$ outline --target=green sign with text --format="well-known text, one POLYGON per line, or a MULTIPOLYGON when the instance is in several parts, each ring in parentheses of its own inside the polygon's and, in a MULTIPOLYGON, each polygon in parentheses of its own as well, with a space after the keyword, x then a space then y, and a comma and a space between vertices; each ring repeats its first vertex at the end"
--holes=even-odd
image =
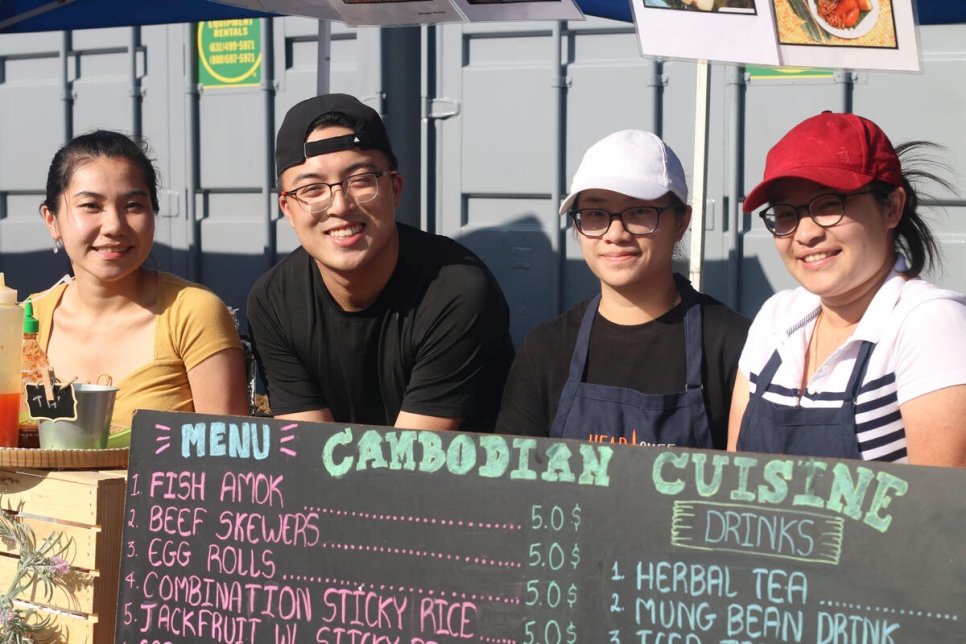
POLYGON ((261 81, 262 46, 259 19, 242 19, 199 22, 197 29, 198 63, 198 82, 205 87, 225 87, 258 86, 261 81))
POLYGON ((833 70, 817 68, 775 67, 768 67, 748 66, 744 69, 750 76, 751 80, 788 80, 811 79, 831 79, 835 76, 833 70))

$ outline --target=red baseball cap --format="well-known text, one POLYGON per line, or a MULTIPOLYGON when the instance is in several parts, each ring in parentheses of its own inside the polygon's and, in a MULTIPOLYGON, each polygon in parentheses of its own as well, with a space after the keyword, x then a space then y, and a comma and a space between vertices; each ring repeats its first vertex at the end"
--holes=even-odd
POLYGON ((785 178, 797 178, 809 180, 837 191, 850 191, 859 189, 874 180, 879 180, 895 186, 902 186, 902 169, 894 147, 882 130, 873 122, 853 114, 834 113, 827 111, 799 123, 768 152, 763 180, 747 196, 743 204, 743 212, 750 213, 768 201, 773 182, 785 178))

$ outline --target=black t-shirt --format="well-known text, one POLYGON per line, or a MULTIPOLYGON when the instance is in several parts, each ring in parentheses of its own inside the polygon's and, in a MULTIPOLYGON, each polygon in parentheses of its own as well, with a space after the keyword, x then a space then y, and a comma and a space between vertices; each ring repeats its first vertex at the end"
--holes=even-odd
MULTIPOLYGON (((663 394, 684 391, 686 384, 686 362, 684 344, 683 305, 679 304, 661 317, 641 325, 617 325, 596 314, 592 330, 583 382, 628 388, 647 394, 663 394)), ((559 317, 534 328, 524 340, 507 381, 496 429, 498 433, 548 436, 557 411, 560 395, 567 378, 580 324, 590 300, 578 304, 559 317)), ((732 391, 739 358, 751 321, 708 295, 698 294, 703 314, 703 350, 702 378, 705 402, 714 448, 726 448, 728 418, 732 391)))
POLYGON ((343 311, 328 293, 314 260, 301 246, 257 281, 248 297, 248 314, 257 364, 266 387, 272 412, 277 415, 329 408, 337 421, 392 426, 400 411, 447 418, 464 418, 464 430, 492 431, 507 372, 515 354, 510 334, 508 306, 495 278, 478 257, 457 242, 398 223, 399 256, 395 270, 377 300, 360 312, 343 311))

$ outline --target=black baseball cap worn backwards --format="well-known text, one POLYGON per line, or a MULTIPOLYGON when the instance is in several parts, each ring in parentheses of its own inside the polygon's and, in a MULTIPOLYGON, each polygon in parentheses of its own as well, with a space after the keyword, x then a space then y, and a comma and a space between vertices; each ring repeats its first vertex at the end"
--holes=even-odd
POLYGON ((350 148, 374 149, 384 152, 390 159, 394 158, 385 126, 379 113, 352 96, 344 94, 328 94, 307 99, 292 107, 286 114, 277 135, 275 155, 277 177, 287 169, 302 163, 309 157, 350 148), (306 142, 314 123, 321 117, 330 113, 344 114, 353 124, 353 134, 306 142))

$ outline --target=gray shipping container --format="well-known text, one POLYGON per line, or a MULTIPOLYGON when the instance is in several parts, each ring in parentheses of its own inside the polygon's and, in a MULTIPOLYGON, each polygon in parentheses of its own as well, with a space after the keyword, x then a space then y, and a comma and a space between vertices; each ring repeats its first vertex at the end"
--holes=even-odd
MULTIPOLYGON (((398 219, 460 240, 482 256, 498 277, 511 304, 513 333, 518 343, 533 325, 556 315, 596 290, 572 232, 556 210, 585 149, 600 137, 623 128, 655 130, 670 143, 693 177, 698 68, 695 62, 641 58, 633 25, 593 18, 586 21, 497 23, 378 29, 331 26, 330 90, 352 93, 384 113, 406 183, 398 219)), ((204 283, 242 313, 252 281, 298 244, 278 208, 272 156, 276 128, 289 106, 316 93, 319 22, 293 17, 262 20, 263 67, 260 87, 204 88, 196 82, 193 24, 0 36, 0 270, 21 294, 44 289, 70 269, 63 254, 52 255, 50 239, 38 213, 50 158, 68 138, 97 127, 145 135, 156 152, 164 183, 153 258, 155 266, 204 283)), ((966 50, 966 25, 921 27, 922 73, 834 72, 820 78, 760 78, 752 68, 711 65, 702 288, 751 316, 773 291, 793 285, 760 222, 740 213, 741 199, 760 178, 767 149, 797 121, 826 109, 854 111, 878 122, 895 142, 923 138, 946 146, 945 160, 954 167, 954 184, 961 185, 966 161, 966 50)), ((936 226, 945 255, 944 271, 928 277, 950 288, 966 292, 966 200, 951 194, 937 194, 936 226)), ((687 273, 687 240, 682 246, 681 271, 687 273)))

